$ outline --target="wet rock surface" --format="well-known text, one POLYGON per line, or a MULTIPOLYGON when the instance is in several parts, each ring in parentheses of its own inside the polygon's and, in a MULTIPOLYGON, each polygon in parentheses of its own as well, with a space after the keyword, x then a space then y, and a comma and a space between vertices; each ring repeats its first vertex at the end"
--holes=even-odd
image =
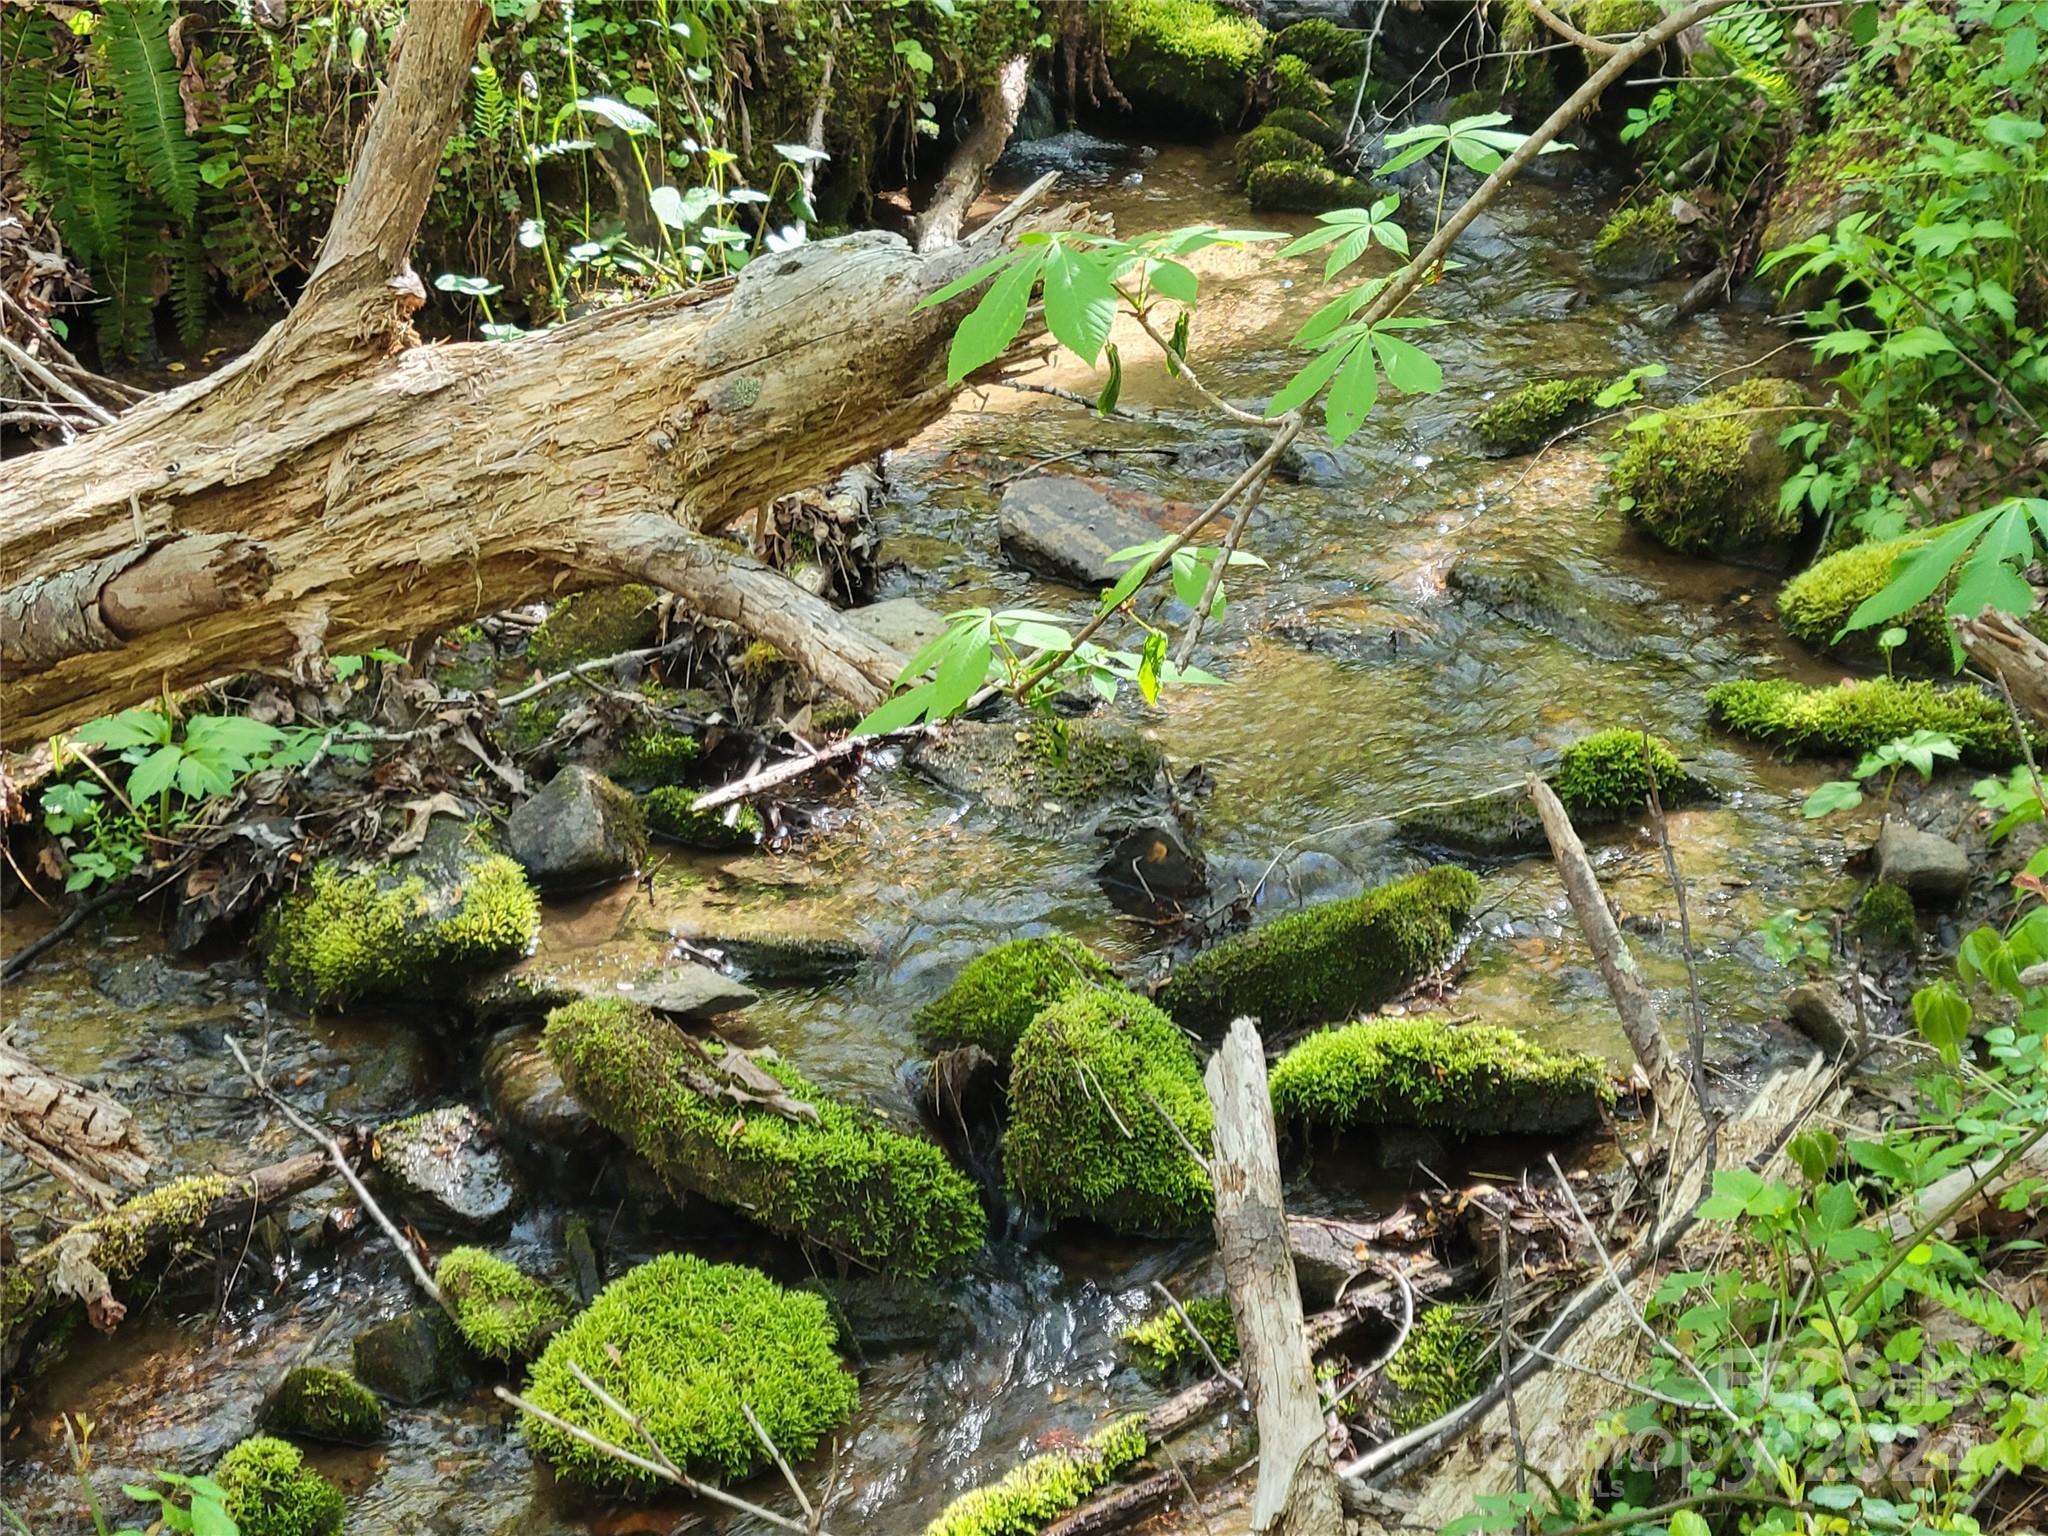
POLYGON ((1159 798, 1167 761, 1158 747, 1128 726, 1107 717, 1067 721, 967 722, 915 747, 910 758, 919 771, 947 789, 972 794, 1006 818, 1031 826, 1090 829, 1113 809, 1159 798))
POLYGON ((998 535, 1004 557, 1026 570, 1045 578, 1087 588, 1111 585, 1124 567, 1108 558, 1115 552, 1160 538, 1163 525, 1146 514, 1147 497, 1074 476, 1039 475, 1014 481, 1004 490, 998 510, 998 535))
POLYGON ((622 996, 681 1021, 704 1021, 751 1005, 758 995, 744 983, 689 956, 669 958, 667 948, 636 941, 623 941, 570 955, 542 955, 470 986, 467 1001, 481 1019, 528 1015, 537 1017, 558 1006, 584 998, 622 996))
POLYGON ((506 824, 507 849, 542 890, 574 890, 631 875, 645 857, 647 844, 646 826, 630 795, 593 769, 573 764, 560 770, 548 784, 514 810, 506 824))
POLYGON ((468 1382, 468 1372, 461 1341, 452 1323, 438 1307, 417 1307, 357 1334, 351 1344, 355 1377, 381 1397, 402 1405, 417 1406, 456 1391, 468 1382))
POLYGON ((1879 836, 1875 851, 1880 878, 1900 885, 1918 901, 1936 905, 1951 905, 1960 900, 1970 884, 1970 864, 1966 852, 1952 840, 1914 828, 1894 817, 1887 820, 1879 836))
POLYGON ((465 1234, 486 1233, 506 1228, 521 1202, 521 1193, 514 1170, 492 1127, 472 1107, 453 1104, 381 1126, 376 1135, 376 1164, 400 1211, 421 1225, 465 1234))
POLYGON ((493 1037, 483 1056, 482 1076, 494 1115, 515 1135, 568 1151, 587 1150, 592 1144, 590 1138, 599 1134, 595 1122, 567 1089, 559 1072, 542 1047, 539 1029, 530 1027, 510 1027, 493 1037))

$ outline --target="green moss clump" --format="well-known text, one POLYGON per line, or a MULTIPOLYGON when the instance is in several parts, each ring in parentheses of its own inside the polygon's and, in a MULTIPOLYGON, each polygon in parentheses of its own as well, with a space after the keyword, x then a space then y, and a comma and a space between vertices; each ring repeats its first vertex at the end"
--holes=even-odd
POLYGON ((1208 1221, 1214 1198, 1206 1173, 1186 1152, 1180 1136, 1206 1152, 1214 1123, 1196 1054, 1182 1032, 1155 1005, 1119 987, 1079 986, 1040 1013, 1017 1043, 1009 1085, 1011 1119, 1003 1151, 1006 1185, 1016 1199, 1053 1220, 1080 1216, 1126 1231, 1163 1232, 1191 1229, 1208 1221), (1182 1135, 1160 1115, 1162 1107, 1182 1135))
POLYGON ((674 786, 663 786, 648 793, 643 802, 651 830, 693 849, 716 852, 751 849, 757 845, 765 827, 758 811, 750 805, 741 805, 728 825, 722 811, 696 811, 693 806, 699 792, 674 786))
POLYGON ((962 1045, 977 1045, 1000 1060, 1008 1058, 1022 1033, 1040 1011, 1076 986, 1088 983, 1114 983, 1115 977, 1107 963, 1090 948, 1065 934, 1010 940, 969 961, 945 993, 923 1007, 912 1018, 919 1043, 932 1052, 962 1045))
POLYGON ((827 737, 843 736, 854 728, 865 715, 864 711, 844 699, 832 698, 814 706, 812 710, 812 724, 816 732, 827 737))
MULTIPOLYGON (((665 1454, 688 1473, 723 1480, 743 1478, 765 1462, 767 1454, 740 1407, 744 1399, 782 1454, 800 1462, 828 1432, 848 1420, 858 1405, 858 1385, 835 1353, 836 1333, 823 1297, 785 1289, 751 1267, 710 1263, 693 1255, 669 1254, 640 1265, 606 1287, 583 1313, 554 1337, 532 1368, 525 1395, 534 1405, 616 1442, 630 1439, 619 1419, 571 1374, 572 1362, 636 1415, 665 1454)), ((644 1494, 662 1486, 653 1476, 596 1449, 530 1414, 523 1421, 523 1434, 561 1477, 591 1489, 644 1494)))
POLYGON ((1236 159, 1240 180, 1245 181, 1258 166, 1276 160, 1312 164, 1320 163, 1323 151, 1314 142, 1285 128, 1275 126, 1268 122, 1242 136, 1238 141, 1236 159))
POLYGON ((955 1266, 982 1246, 986 1219, 972 1183, 951 1165, 937 1144, 892 1130, 879 1117, 828 1098, 784 1063, 757 1056, 754 1064, 781 1083, 791 1098, 813 1107, 815 1120, 786 1117, 769 1108, 707 1097, 697 1089, 726 1047, 716 1040, 696 1041, 645 1011, 611 998, 559 1007, 548 1016, 542 1042, 573 1093, 602 1125, 630 1142, 675 1193, 694 1193, 744 1212, 759 1225, 863 1265, 921 1276, 955 1266))
POLYGON ((653 644, 658 634, 658 619, 654 606, 658 596, 652 588, 638 583, 574 594, 555 604, 528 642, 527 657, 536 667, 550 673, 588 661, 609 657, 653 644))
POLYGON ((1892 881, 1877 881, 1870 886, 1858 903, 1855 915, 1856 931, 1866 944, 1881 950, 1905 950, 1913 944, 1918 932, 1915 908, 1911 897, 1904 887, 1892 881))
POLYGON ((1326 18, 1310 17, 1286 26, 1274 37, 1273 48, 1277 54, 1296 56, 1311 65, 1321 78, 1355 76, 1363 69, 1367 48, 1367 35, 1364 31, 1340 27, 1326 18))
POLYGON ((1052 1450, 1021 1463, 995 1483, 969 1491, 948 1505, 925 1529, 923 1536, 1031 1536, 1063 1513, 1068 1512, 1145 1456, 1147 1449, 1143 1414, 1131 1414, 1113 1421, 1077 1445, 1052 1450))
POLYGON ((1646 761, 1644 732, 1626 728, 1615 728, 1586 736, 1565 749, 1549 782, 1568 812, 1581 821, 1601 821, 1635 811, 1647 804, 1653 781, 1662 804, 1668 807, 1699 797, 1703 787, 1686 772, 1666 742, 1649 736, 1646 761))
MULTIPOLYGON (((1900 538, 1857 545, 1826 556, 1786 582, 1779 594, 1779 614, 1788 633, 1821 652, 1872 663, 1883 657, 1875 641, 1885 626, 1874 626, 1842 634, 1843 627, 1860 604, 1887 586, 1898 558, 1926 541, 1925 534, 1910 534, 1900 538)), ((1935 667, 1949 660, 1949 647, 1943 609, 1950 589, 1944 587, 1908 614, 1889 622, 1907 629, 1907 639, 1895 654, 1899 660, 1935 667)))
POLYGON ((919 771, 947 788, 977 796, 993 808, 1032 825, 1065 831, 1088 814, 1153 795, 1168 764, 1160 748, 1134 729, 1114 720, 1033 717, 1023 722, 957 722, 943 734, 919 746, 912 759, 919 771))
POLYGON ((1391 1417, 1397 1432, 1405 1432, 1431 1422, 1473 1398, 1491 1382, 1499 1367, 1495 1345, 1471 1309, 1436 1304, 1423 1311, 1400 1349, 1388 1363, 1385 1373, 1397 1392, 1391 1417))
POLYGON ((1598 233, 1591 251, 1591 264, 1596 274, 1619 281, 1647 282, 1673 274, 1680 264, 1682 233, 1668 206, 1661 202, 1628 206, 1611 218, 1598 233))
POLYGON ((458 977, 520 958, 533 944, 539 929, 539 900, 519 864, 500 854, 475 859, 459 883, 450 883, 454 905, 437 905, 421 877, 398 878, 399 867, 347 876, 330 863, 316 867, 307 887, 275 908, 265 930, 266 979, 305 1006, 342 1008, 369 995, 432 996, 458 977))
POLYGON ((262 1417, 267 1426, 286 1435, 341 1444, 364 1445, 374 1442, 384 1433, 385 1415, 381 1402, 367 1387, 345 1372, 318 1366, 300 1366, 288 1372, 264 1404, 262 1417))
MULTIPOLYGON (((1121 1332, 1120 1340, 1139 1368, 1155 1378, 1168 1379, 1191 1367, 1206 1366, 1208 1360, 1179 1314, 1169 1307, 1121 1332)), ((1239 1344, 1232 1312, 1226 1297, 1208 1296, 1188 1300, 1183 1309, 1218 1360, 1227 1365, 1238 1358, 1239 1344)))
POLYGON ((761 638, 748 645, 736 660, 735 668, 741 677, 756 680, 764 678, 779 668, 789 664, 787 657, 769 641, 761 638))
MULTIPOLYGON (((1260 126, 1284 130, 1310 142, 1324 152, 1336 147, 1340 137, 1339 129, 1314 111, 1293 107, 1283 107, 1268 113, 1260 126)), ((1348 110, 1349 96, 1334 103, 1348 110)))
POLYGON ((111 1278, 118 1279, 134 1274, 151 1250, 164 1243, 195 1235, 216 1202, 225 1198, 233 1185, 224 1175, 208 1174, 174 1179, 128 1200, 114 1210, 83 1225, 97 1237, 90 1255, 92 1263, 111 1278))
POLYGON ((347 1507, 341 1491, 320 1474, 304 1466, 303 1452, 287 1442, 270 1436, 254 1436, 240 1442, 224 1455, 213 1471, 213 1478, 226 1493, 225 1510, 242 1536, 339 1536, 347 1507))
POLYGON ((1559 433, 1589 418, 1595 411, 1594 399, 1606 383, 1598 375, 1540 381, 1514 390, 1496 399, 1474 418, 1472 426, 1483 450, 1491 455, 1504 456, 1529 453, 1559 433))
POLYGON ((1797 536, 1803 523, 1803 503, 1781 507, 1779 491, 1791 465, 1777 438, 1807 404, 1802 389, 1790 381, 1760 376, 1696 402, 1663 413, 1654 426, 1630 433, 1611 473, 1619 504, 1638 527, 1667 547, 1680 552, 1725 555, 1760 554, 1797 536))
POLYGON ((468 1346, 480 1356, 504 1362, 529 1359, 538 1354, 550 1336, 570 1319, 571 1308, 559 1293, 505 1261, 476 1247, 459 1247, 446 1253, 436 1266, 435 1277, 451 1307, 457 1328, 468 1346))
POLYGON ((1344 207, 1364 206, 1371 188, 1356 179, 1331 170, 1322 165, 1278 160, 1256 166, 1247 178, 1246 191, 1250 206, 1257 210, 1283 212, 1318 213, 1344 207))
POLYGON ((1346 1017, 1381 1004, 1446 958, 1480 890, 1470 871, 1443 864, 1350 898, 1325 902, 1224 941, 1186 961, 1172 973, 1159 997, 1160 1005, 1182 1025, 1200 1031, 1219 1031, 1240 1013, 1257 1017, 1267 1034, 1346 1017))
POLYGON ((673 785, 698 761, 702 750, 699 740, 686 732, 650 726, 635 732, 626 742, 619 754, 616 766, 619 777, 643 783, 673 785))
POLYGON ((1562 1134, 1597 1122, 1601 1106, 1613 1098, 1608 1071, 1599 1057, 1546 1051, 1513 1030, 1495 1026, 1453 1027, 1436 1018, 1370 1019, 1313 1034, 1294 1046, 1273 1068, 1269 1081, 1277 1118, 1285 1122, 1334 1130, 1385 1124, 1414 1126, 1463 1134, 1562 1134))
POLYGON ((1315 71, 1308 62, 1291 54, 1281 53, 1272 62, 1273 82, 1271 92, 1272 105, 1276 108, 1291 108, 1319 113, 1329 109, 1334 99, 1330 87, 1318 79, 1315 71))
POLYGON ((1257 20, 1206 0, 1123 0, 1112 13, 1104 38, 1118 86, 1174 105, 1211 128, 1219 130, 1233 126, 1242 114, 1252 80, 1266 49, 1267 34, 1257 20))
POLYGON ((1941 689, 1929 681, 1877 678, 1810 688, 1785 679, 1741 679, 1715 684, 1705 694, 1710 720, 1735 734, 1781 747, 1795 755, 1858 755, 1922 729, 1937 732, 1955 739, 1965 761, 1982 767, 2007 767, 2021 758, 2020 746, 2003 701, 1974 684, 1941 689))

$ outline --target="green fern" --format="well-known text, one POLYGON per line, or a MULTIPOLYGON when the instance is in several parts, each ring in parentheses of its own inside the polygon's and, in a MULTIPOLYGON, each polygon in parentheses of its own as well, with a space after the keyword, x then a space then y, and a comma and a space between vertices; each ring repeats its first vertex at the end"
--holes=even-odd
POLYGON ((189 346, 195 344, 203 337, 208 303, 208 254, 203 239, 195 232, 189 231, 168 247, 170 278, 168 295, 180 340, 189 346))
POLYGON ((509 120, 510 104, 503 91, 501 79, 493 66, 487 62, 474 65, 471 71, 474 87, 471 109, 472 136, 479 144, 495 144, 501 140, 509 120))
POLYGON ((125 147, 145 176, 150 192, 178 218, 188 222, 195 218, 201 184, 197 143, 186 133, 177 69, 169 45, 170 10, 159 0, 108 0, 95 34, 101 39, 108 79, 114 90, 125 147))
POLYGON ((1926 1297, 1990 1335, 2031 1353, 2048 1351, 2048 1337, 2044 1337, 2044 1325, 2039 1311, 2025 1314, 1988 1284, 1965 1290, 1908 1265, 1899 1272, 1907 1288, 1926 1297))

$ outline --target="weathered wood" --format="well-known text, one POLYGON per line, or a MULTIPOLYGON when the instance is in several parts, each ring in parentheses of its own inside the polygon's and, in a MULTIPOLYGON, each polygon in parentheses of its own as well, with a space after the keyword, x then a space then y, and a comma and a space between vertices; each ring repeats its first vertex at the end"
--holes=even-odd
POLYGON ((1990 676, 2002 680, 2018 708, 2030 715, 2036 725, 2048 726, 2048 644, 2011 615, 1988 610, 1978 617, 1956 621, 1955 629, 1962 646, 1975 665, 1990 676))
POLYGON ((141 1185, 156 1154, 126 1108, 108 1096, 38 1064, 6 1045, 0 1045, 0 1141, 104 1209, 117 1203, 116 1184, 141 1185))
POLYGON ((1031 60, 1027 54, 1007 59, 977 103, 978 121, 953 152, 925 210, 913 220, 912 235, 917 251, 930 252, 957 241, 967 210, 979 192, 992 165, 1001 154, 1019 118, 1028 93, 1031 76, 1031 60))
POLYGON ((1215 1192, 1215 1228, 1239 1343, 1242 1368, 1255 1407, 1261 1454, 1250 1529, 1319 1536, 1342 1530, 1342 1504, 1330 1455, 1287 1235, 1274 1122, 1261 1039, 1250 1019, 1236 1019, 1205 1072, 1205 1085, 1215 1118, 1210 1169, 1215 1192))

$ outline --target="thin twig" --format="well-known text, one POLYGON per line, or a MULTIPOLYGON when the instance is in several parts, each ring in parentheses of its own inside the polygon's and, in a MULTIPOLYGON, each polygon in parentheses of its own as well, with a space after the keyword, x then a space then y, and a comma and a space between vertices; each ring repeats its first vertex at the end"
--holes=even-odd
POLYGON ((1152 1108, 1160 1115, 1182 1147, 1190 1157, 1202 1170, 1205 1176, 1210 1176, 1210 1167, 1207 1159, 1197 1148, 1173 1116, 1148 1088, 1141 1085, 1140 1092, 1152 1108))
MULTIPOLYGON (((1218 597, 1226 571, 1238 548, 1247 525, 1270 476, 1270 471, 1245 490, 1241 504, 1233 519, 1191 619, 1183 633, 1173 659, 1175 667, 1185 666, 1202 632, 1206 620, 1218 597)), ((1298 417, 1280 430, 1290 443, 1299 434, 1301 423, 1298 417)))
POLYGON ((1242 1379, 1225 1367, 1201 1331, 1195 1324, 1180 1302, 1162 1282, 1154 1280, 1150 1287, 1165 1301, 1204 1355, 1216 1376, 1230 1385, 1243 1398, 1247 1390, 1242 1379))
MULTIPOLYGON (((1512 1267, 1510 1254, 1508 1213, 1504 1210, 1497 1216, 1498 1254, 1499 1325, 1497 1343, 1499 1376, 1507 1383, 1504 1398, 1514 1458, 1516 1494, 1526 1494, 1528 1454, 1521 1428, 1512 1371, 1513 1363, 1509 1345, 1512 1285, 1512 1267)), ((1529 0, 1533 7, 1538 1, 1529 0)))
POLYGON ((827 745, 744 776, 698 796, 693 803, 693 809, 700 811, 714 810, 801 777, 821 766, 886 743, 919 739, 936 733, 936 726, 919 724, 867 735, 850 735, 827 745))
POLYGON ((625 663, 653 659, 682 649, 690 643, 690 637, 682 637, 658 646, 637 649, 587 661, 542 679, 515 693, 502 697, 497 701, 501 709, 523 703, 565 682, 589 673, 610 669, 625 663))
POLYGON ((112 425, 117 418, 81 390, 67 382, 4 334, 0 332, 0 356, 4 356, 18 368, 88 416, 98 425, 112 425))
POLYGON ((1621 51, 1621 45, 1587 33, 1573 26, 1548 8, 1541 0, 1525 0, 1528 9, 1554 33, 1582 49, 1610 56, 1621 51))
POLYGON ((743 1415, 770 1456, 802 1510, 809 1530, 817 1533, 820 1519, 786 1459, 747 1401, 742 1397, 740 1404, 743 1415))

